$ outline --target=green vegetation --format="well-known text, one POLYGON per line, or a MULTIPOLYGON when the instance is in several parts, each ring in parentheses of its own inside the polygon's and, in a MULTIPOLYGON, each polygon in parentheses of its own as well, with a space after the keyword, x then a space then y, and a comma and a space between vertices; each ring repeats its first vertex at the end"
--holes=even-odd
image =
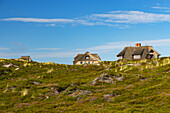
POLYGON ((80 65, 82 66, 72 65, 56 64, 52 62, 44 63, 18 61, 10 59, 0 59, 0 112, 75 112, 91 112, 89 113, 98 112, 116 112, 120 113, 143 112, 149 113, 153 112, 158 113, 168 113, 170 109, 170 57, 162 58, 150 60, 140 60, 130 61, 126 60, 122 61, 105 61, 100 65, 80 65), (8 67, 8 63, 10 66, 8 67))

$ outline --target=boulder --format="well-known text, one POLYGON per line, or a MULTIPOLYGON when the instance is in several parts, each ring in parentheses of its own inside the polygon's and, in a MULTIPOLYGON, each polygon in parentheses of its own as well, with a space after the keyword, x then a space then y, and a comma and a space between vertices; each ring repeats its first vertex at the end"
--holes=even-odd
POLYGON ((123 77, 117 77, 116 79, 117 81, 121 81, 125 78, 123 77))
POLYGON ((8 67, 6 68, 13 67, 13 64, 11 63, 9 64, 5 64, 1 66, 4 67, 8 67))
POLYGON ((112 78, 111 79, 111 75, 106 76, 104 76, 108 74, 107 73, 103 73, 100 75, 101 76, 94 79, 94 80, 89 83, 92 85, 94 85, 98 82, 108 83, 113 84, 114 82, 112 78))
POLYGON ((41 83, 39 82, 34 81, 33 84, 35 85, 39 85, 41 83))
POLYGON ((112 100, 111 98, 113 97, 113 94, 105 94, 103 97, 104 100, 108 101, 108 102, 112 100))
POLYGON ((81 90, 77 89, 74 93, 70 94, 71 96, 76 97, 77 97, 81 95, 86 95, 91 94, 93 93, 89 90, 81 90))

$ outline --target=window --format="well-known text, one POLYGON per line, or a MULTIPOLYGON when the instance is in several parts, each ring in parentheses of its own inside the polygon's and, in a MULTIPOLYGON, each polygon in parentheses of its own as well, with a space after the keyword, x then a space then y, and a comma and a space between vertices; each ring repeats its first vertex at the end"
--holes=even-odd
POLYGON ((90 61, 87 63, 90 64, 90 61))
POLYGON ((90 57, 88 56, 86 56, 85 59, 90 59, 90 57))
POLYGON ((82 64, 83 64, 82 60, 81 63, 82 64))
POLYGON ((119 56, 118 59, 123 59, 123 56, 119 56))
POLYGON ((155 51, 151 50, 150 49, 150 53, 153 53, 155 51))
POLYGON ((94 64, 94 61, 92 61, 92 64, 94 64))
POLYGON ((141 55, 134 55, 134 59, 140 59, 141 57, 141 55))
POLYGON ((148 55, 148 59, 152 58, 150 57, 152 56, 148 55))
POLYGON ((86 65, 86 60, 85 63, 86 65))

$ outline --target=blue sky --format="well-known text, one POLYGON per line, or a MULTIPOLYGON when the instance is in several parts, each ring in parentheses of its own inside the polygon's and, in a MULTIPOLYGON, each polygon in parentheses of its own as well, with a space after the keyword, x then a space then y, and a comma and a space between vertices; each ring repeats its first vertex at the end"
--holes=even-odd
POLYGON ((144 45, 151 45, 160 53, 162 57, 169 56, 170 52, 170 0, 0 0, 0 58, 18 58, 23 55, 30 55, 34 61, 43 62, 53 61, 57 63, 72 64, 73 58, 79 53, 83 53, 87 51, 94 53, 98 53, 102 60, 117 60, 116 55, 126 46, 134 46, 135 42, 140 42, 144 45))

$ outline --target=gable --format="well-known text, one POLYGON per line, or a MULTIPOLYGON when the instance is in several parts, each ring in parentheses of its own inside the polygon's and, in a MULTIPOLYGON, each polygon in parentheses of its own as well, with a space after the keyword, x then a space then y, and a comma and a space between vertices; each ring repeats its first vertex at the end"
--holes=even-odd
POLYGON ((101 60, 99 56, 96 54, 91 54, 88 52, 84 53, 86 54, 78 54, 74 59, 73 63, 75 63, 79 61, 100 61, 101 60))

